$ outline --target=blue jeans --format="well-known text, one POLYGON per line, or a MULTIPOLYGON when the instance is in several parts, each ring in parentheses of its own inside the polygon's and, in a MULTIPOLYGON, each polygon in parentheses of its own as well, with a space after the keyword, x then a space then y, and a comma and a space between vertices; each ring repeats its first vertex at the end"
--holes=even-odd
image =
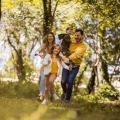
POLYGON ((66 94, 66 98, 65 99, 69 101, 70 101, 72 93, 73 87, 73 83, 76 76, 79 70, 79 66, 78 66, 74 68, 70 71, 64 68, 63 67, 62 74, 62 78, 61 85, 63 90, 63 94, 64 92, 66 94))
POLYGON ((45 86, 45 76, 43 70, 40 72, 40 79, 39 77, 40 81, 40 84, 39 89, 40 95, 43 95, 44 94, 45 86))

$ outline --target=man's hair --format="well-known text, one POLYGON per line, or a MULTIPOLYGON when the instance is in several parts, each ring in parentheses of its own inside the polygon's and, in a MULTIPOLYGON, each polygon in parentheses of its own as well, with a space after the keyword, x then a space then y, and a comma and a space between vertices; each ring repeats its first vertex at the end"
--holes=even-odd
POLYGON ((66 31, 68 30, 72 30, 74 28, 70 27, 68 27, 67 26, 66 31))
POLYGON ((82 36, 84 33, 82 29, 76 29, 75 32, 80 32, 82 36))

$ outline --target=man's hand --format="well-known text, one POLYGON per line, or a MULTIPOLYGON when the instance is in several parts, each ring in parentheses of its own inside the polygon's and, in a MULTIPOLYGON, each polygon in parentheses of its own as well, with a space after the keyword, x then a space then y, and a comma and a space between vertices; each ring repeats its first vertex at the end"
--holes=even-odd
POLYGON ((72 68, 72 64, 69 65, 69 69, 71 72, 72 68))

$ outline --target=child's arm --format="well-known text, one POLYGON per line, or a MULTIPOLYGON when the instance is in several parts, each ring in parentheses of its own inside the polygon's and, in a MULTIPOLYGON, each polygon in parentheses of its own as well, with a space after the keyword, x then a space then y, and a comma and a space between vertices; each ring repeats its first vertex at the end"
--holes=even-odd
POLYGON ((72 40, 71 43, 73 43, 73 44, 77 42, 74 40, 72 40))
POLYGON ((67 65, 62 61, 61 60, 62 67, 68 70, 69 70, 69 66, 67 65))
POLYGON ((69 63, 69 59, 60 52, 59 56, 60 56, 65 63, 69 63))
POLYGON ((39 53, 45 50, 45 45, 43 44, 40 46, 41 47, 37 49, 35 53, 35 55, 39 55, 39 53))
POLYGON ((46 54, 46 55, 44 59, 42 65, 43 63, 43 66, 49 65, 51 61, 51 58, 50 54, 46 54))

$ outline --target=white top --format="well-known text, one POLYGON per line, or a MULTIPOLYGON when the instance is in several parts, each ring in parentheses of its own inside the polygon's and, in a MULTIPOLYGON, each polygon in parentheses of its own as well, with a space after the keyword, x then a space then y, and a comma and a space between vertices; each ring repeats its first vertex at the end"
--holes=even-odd
POLYGON ((57 33, 55 36, 55 44, 57 44, 61 46, 62 40, 61 38, 60 40, 57 33))
MULTIPOLYGON (((52 60, 50 54, 46 54, 46 56, 41 60, 41 64, 40 69, 42 69, 43 67, 44 71, 44 75, 48 75, 51 71, 52 65, 52 60), (50 59, 50 64, 49 62, 50 59)), ((58 76, 61 74, 62 70, 62 68, 64 68, 68 70, 69 70, 69 68, 62 60, 61 63, 58 61, 57 60, 58 69, 58 73, 57 71, 58 76)))

